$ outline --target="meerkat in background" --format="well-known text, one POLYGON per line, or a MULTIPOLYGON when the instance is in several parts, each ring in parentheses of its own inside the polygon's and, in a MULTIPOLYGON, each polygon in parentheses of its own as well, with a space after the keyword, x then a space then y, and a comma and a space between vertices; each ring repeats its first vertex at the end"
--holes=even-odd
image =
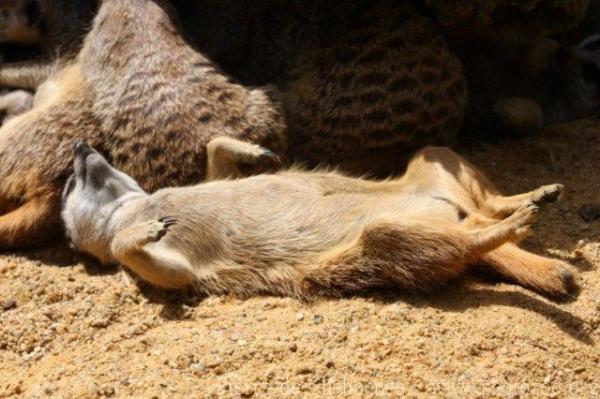
POLYGON ((246 84, 261 84, 271 83, 277 87, 276 97, 282 103, 288 125, 289 155, 310 166, 325 163, 341 165, 355 172, 378 172, 383 175, 397 172, 400 164, 397 154, 410 152, 427 144, 452 144, 461 123, 466 105, 467 93, 461 63, 448 47, 434 20, 413 2, 379 0, 343 2, 329 0, 292 2, 273 0, 259 2, 200 0, 174 0, 175 5, 182 10, 183 23, 193 41, 225 69, 246 84), (391 157, 392 163, 383 162, 391 157))
POLYGON ((13 56, 0 60, 0 88, 20 89, 0 95, 0 111, 3 123, 32 108, 34 101, 34 92, 53 73, 74 59, 79 51, 85 35, 89 28, 97 7, 97 0, 5 0, 0 3, 0 44, 12 46, 2 51, 13 56), (15 46, 19 46, 19 51, 15 51, 15 46))
MULTIPOLYGON (((340 25, 312 39, 290 68, 289 79, 281 94, 292 136, 289 145, 300 158, 313 165, 323 162, 342 163, 356 159, 371 159, 361 168, 350 168, 359 172, 370 172, 378 167, 379 159, 386 154, 405 154, 426 145, 453 145, 465 111, 467 92, 461 63, 449 49, 444 38, 433 20, 408 2, 381 1, 377 2, 363 2, 353 8, 340 25)), ((384 174, 398 172, 398 164, 391 168, 382 163, 384 174)))
POLYGON ((526 97, 507 97, 499 99, 494 106, 494 111, 506 127, 519 131, 532 131, 543 127, 568 122, 597 114, 600 110, 600 34, 595 34, 585 38, 580 44, 573 46, 562 45, 552 39, 544 39, 533 45, 526 55, 523 67, 526 76, 532 80, 533 84, 530 95, 526 97))
POLYGON ((98 6, 98 0, 5 0, 0 5, 0 42, 33 47, 37 52, 33 59, 13 62, 5 62, 0 65, 0 86, 35 90, 54 71, 69 61, 75 58, 81 47, 85 35, 91 26, 91 22, 98 6))
POLYGON ((541 203, 556 201, 562 188, 559 184, 545 186, 528 193, 508 197, 500 195, 478 170, 447 148, 426 148, 413 157, 403 178, 379 182, 351 178, 335 173, 291 171, 236 180, 222 181, 181 188, 168 188, 149 195, 130 177, 113 167, 98 153, 80 140, 75 147, 74 173, 64 189, 62 212, 67 234, 75 248, 93 255, 105 263, 121 263, 155 286, 177 289, 192 286, 207 294, 235 293, 242 296, 268 294, 308 297, 357 293, 372 287, 397 287, 410 291, 429 291, 463 275, 470 264, 483 262, 507 279, 548 296, 565 298, 575 287, 573 268, 568 264, 524 251, 516 245, 528 232, 541 203))
POLYGON ((0 130, 0 251, 42 244, 55 235, 60 227, 60 193, 71 168, 71 142, 76 137, 83 137, 109 158, 113 164, 136 178, 145 190, 154 191, 162 187, 191 184, 209 177, 223 176, 215 168, 227 165, 225 175, 259 164, 276 164, 276 155, 262 148, 268 148, 279 154, 285 153, 282 132, 285 127, 281 112, 265 90, 247 88, 234 82, 205 57, 190 47, 179 34, 173 10, 168 2, 143 0, 104 0, 77 61, 54 75, 38 90, 36 104, 32 110, 9 121, 0 130), (207 155, 216 159, 207 163, 207 155), (232 139, 243 138, 246 144, 232 139))

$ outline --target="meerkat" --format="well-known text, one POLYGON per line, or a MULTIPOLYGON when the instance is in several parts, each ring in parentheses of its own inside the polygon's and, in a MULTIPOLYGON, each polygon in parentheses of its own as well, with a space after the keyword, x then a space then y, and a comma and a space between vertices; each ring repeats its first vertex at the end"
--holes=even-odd
POLYGON ((398 153, 407 153, 429 144, 452 144, 462 120, 467 99, 466 86, 461 63, 448 46, 435 21, 413 1, 403 2, 387 0, 343 2, 329 0, 292 2, 277 0, 254 2, 199 0, 174 0, 175 5, 184 11, 184 25, 195 43, 228 71, 246 84, 273 84, 279 89, 274 93, 283 106, 288 127, 289 158, 298 159, 308 166, 326 163, 335 164, 357 173, 374 172, 383 175, 398 172, 398 153), (216 11, 206 13, 204 6, 216 11), (392 163, 384 162, 391 157, 392 163))
POLYGON ((240 172, 257 164, 269 166, 277 164, 277 154, 285 153, 281 133, 285 127, 282 114, 265 89, 250 89, 236 83, 208 59, 185 42, 179 33, 174 11, 167 1, 131 0, 104 0, 93 26, 76 61, 47 80, 38 91, 35 106, 31 111, 13 118, 0 129, 0 251, 42 244, 55 236, 60 227, 60 192, 71 168, 71 142, 76 137, 83 137, 106 155, 115 165, 136 178, 145 190, 154 191, 160 188, 195 183, 206 178, 216 178, 240 172), (225 166, 223 175, 216 168, 225 166))
POLYGON ((513 64, 519 72, 504 80, 504 89, 497 92, 505 95, 494 101, 493 91, 476 85, 480 95, 487 97, 487 103, 495 101, 492 107, 493 116, 499 120, 503 128, 522 133, 532 132, 547 126, 551 126, 595 115, 600 111, 600 34, 593 34, 574 46, 562 44, 552 39, 544 39, 527 46, 523 53, 513 64), (512 80, 511 84, 505 83, 512 80))
POLYGON ((411 161, 403 177, 379 182, 347 177, 338 173, 290 171, 233 180, 226 180, 179 188, 166 188, 149 195, 129 176, 113 167, 97 152, 81 140, 75 144, 74 171, 63 192, 62 214, 67 234, 74 248, 92 255, 106 264, 121 263, 146 281, 160 287, 176 289, 192 286, 207 294, 233 293, 242 296, 263 294, 286 295, 308 298, 318 295, 341 295, 359 293, 371 287, 397 287, 410 291, 426 291, 442 286, 464 274, 469 265, 482 262, 511 281, 551 297, 567 297, 576 286, 573 267, 561 261, 542 257, 520 249, 516 244, 528 234, 541 204, 557 200, 562 188, 559 184, 544 186, 531 192, 508 197, 499 194, 480 171, 449 149, 430 147, 419 152, 411 161))

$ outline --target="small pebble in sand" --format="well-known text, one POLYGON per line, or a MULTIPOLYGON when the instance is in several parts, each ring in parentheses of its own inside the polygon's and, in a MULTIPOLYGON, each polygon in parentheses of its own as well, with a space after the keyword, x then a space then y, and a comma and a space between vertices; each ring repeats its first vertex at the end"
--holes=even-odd
POLYGON ((305 365, 304 366, 300 366, 297 370, 297 374, 303 375, 315 373, 315 369, 312 367, 305 365))
POLYGON ((108 327, 109 323, 108 320, 96 319, 98 320, 94 320, 90 323, 91 327, 96 328, 104 328, 108 327))
POLYGON ((9 299, 4 301, 3 300, 1 307, 3 311, 7 311, 16 308, 17 304, 15 300, 13 299, 9 299))

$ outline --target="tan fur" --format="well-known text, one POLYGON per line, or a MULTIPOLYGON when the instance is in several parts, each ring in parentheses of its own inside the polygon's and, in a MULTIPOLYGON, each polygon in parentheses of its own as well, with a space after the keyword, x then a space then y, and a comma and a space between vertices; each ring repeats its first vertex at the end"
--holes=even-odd
POLYGON ((91 150, 80 150, 76 157, 74 183, 67 188, 62 214, 74 246, 108 262, 117 260, 146 280, 161 287, 180 288, 192 285, 207 293, 234 293, 240 295, 271 294, 307 297, 356 293, 371 287, 394 286, 407 290, 426 291, 442 286, 464 274, 469 265, 483 261, 499 274, 519 284, 550 296, 566 296, 574 287, 572 269, 567 263, 527 253, 515 245, 529 233, 540 204, 557 200, 561 185, 545 186, 529 193, 508 197, 500 195, 472 165, 448 149, 436 147, 423 150, 414 157, 402 178, 379 182, 346 177, 337 173, 292 171, 237 180, 208 183, 194 187, 164 189, 148 196, 91 150))
MULTIPOLYGON (((206 145, 218 136, 228 136, 269 149, 284 160, 291 158, 312 164, 327 162, 336 163, 386 152, 405 151, 425 144, 450 141, 461 121, 466 95, 460 64, 448 49, 434 23, 408 4, 384 1, 366 5, 360 14, 346 13, 326 38, 306 39, 300 35, 301 46, 293 47, 294 23, 283 34, 267 24, 258 32, 286 51, 273 51, 273 57, 260 57, 264 61, 290 56, 291 65, 276 73, 281 73, 279 85, 252 89, 237 83, 202 54, 192 49, 182 37, 174 10, 164 0, 105 0, 77 60, 53 81, 43 105, 0 128, 0 209, 11 212, 31 201, 38 203, 40 198, 53 201, 70 171, 69 150, 73 137, 84 138, 106 155, 113 164, 139 180, 144 189, 151 191, 164 187, 196 183, 207 176, 206 145)), ((0 250, 42 244, 39 232, 46 232, 47 237, 56 236, 56 215, 41 213, 34 232, 22 227, 16 231, 0 222, 0 250)), ((235 161, 229 170, 213 173, 209 177, 260 171, 273 164, 276 157, 259 152, 242 151, 233 157, 229 148, 221 158, 235 161)), ((349 5, 327 2, 327 16, 349 5)), ((260 55, 248 50, 247 64, 250 71, 260 55)), ((375 164, 359 163, 364 172, 375 164)), ((15 217, 10 225, 20 223, 15 217)), ((42 209, 53 209, 52 203, 42 209)))

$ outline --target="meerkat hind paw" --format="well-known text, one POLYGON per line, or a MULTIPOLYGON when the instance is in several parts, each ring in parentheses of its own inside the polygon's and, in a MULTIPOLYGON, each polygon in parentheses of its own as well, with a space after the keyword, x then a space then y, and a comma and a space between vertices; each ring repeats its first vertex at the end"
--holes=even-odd
POLYGON ((562 184, 553 184, 544 186, 537 190, 536 194, 533 199, 534 204, 552 203, 557 201, 564 187, 562 184))

